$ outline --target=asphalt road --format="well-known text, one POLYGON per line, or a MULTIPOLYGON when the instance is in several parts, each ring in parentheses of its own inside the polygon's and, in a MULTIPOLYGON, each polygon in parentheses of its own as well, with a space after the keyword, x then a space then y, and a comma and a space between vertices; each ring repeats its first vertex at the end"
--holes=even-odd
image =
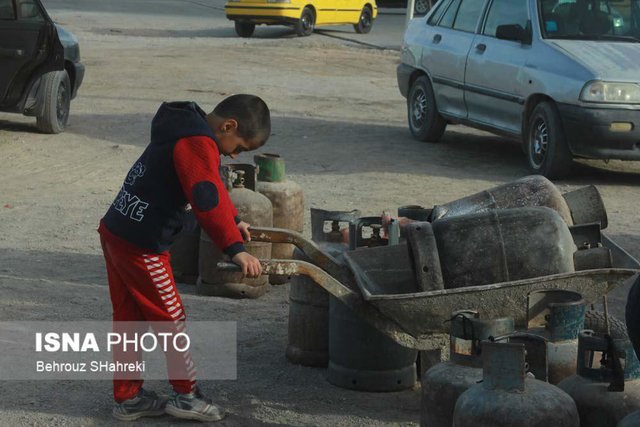
MULTIPOLYGON (((130 15, 173 17, 170 30, 183 31, 191 30, 194 20, 205 20, 209 22, 209 31, 203 30, 199 32, 190 31, 188 34, 192 36, 237 37, 232 22, 226 19, 224 12, 225 0, 112 0, 108 1, 98 0, 43 0, 45 6, 56 20, 55 11, 99 12, 130 15)), ((405 8, 385 8, 380 10, 370 34, 357 34, 351 25, 319 27, 312 37, 329 37, 357 43, 370 48, 399 50, 405 25, 405 8)), ((257 38, 297 37, 292 28, 283 26, 258 26, 254 35, 257 38)))

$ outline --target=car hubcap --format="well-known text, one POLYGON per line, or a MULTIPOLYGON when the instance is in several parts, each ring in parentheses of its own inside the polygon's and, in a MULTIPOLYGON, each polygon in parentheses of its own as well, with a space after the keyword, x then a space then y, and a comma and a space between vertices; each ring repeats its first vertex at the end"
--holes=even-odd
POLYGON ((534 124, 533 129, 531 153, 531 157, 535 167, 541 167, 546 157, 548 148, 548 142, 549 138, 547 125, 544 120, 538 119, 534 124))
POLYGON ((310 15, 305 15, 302 19, 302 25, 305 32, 309 32, 311 28, 311 18, 308 16, 310 15))
POLYGON ((370 27, 371 23, 370 17, 368 13, 363 13, 361 16, 360 20, 361 24, 361 27, 365 29, 369 27, 370 27))
POLYGON ((67 118, 68 114, 67 101, 68 103, 67 96, 67 92, 66 88, 64 84, 60 84, 58 88, 58 94, 57 98, 56 111, 57 119, 60 124, 66 123, 67 118))
POLYGON ((426 94, 421 89, 415 93, 412 105, 412 115, 414 126, 417 128, 423 127, 425 119, 428 106, 426 94))
POLYGON ((429 7, 427 1, 425 0, 416 0, 415 5, 415 12, 416 12, 420 14, 424 14, 428 11, 429 7))

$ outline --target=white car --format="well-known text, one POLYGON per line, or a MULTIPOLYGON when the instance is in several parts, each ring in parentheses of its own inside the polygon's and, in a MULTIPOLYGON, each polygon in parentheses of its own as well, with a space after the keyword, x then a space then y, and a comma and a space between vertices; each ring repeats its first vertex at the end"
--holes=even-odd
POLYGON ((458 123, 521 139, 531 171, 552 178, 568 174, 574 157, 605 159, 640 160, 640 0, 440 0, 426 16, 410 22, 405 33, 397 74, 400 91, 407 99, 409 128, 416 139, 434 142, 440 139, 448 123, 458 123))

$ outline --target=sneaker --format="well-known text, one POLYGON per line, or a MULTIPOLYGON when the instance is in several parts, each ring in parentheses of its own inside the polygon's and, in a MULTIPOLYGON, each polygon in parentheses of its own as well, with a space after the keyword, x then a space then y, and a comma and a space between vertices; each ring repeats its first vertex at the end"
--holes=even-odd
POLYGON ((226 415, 225 410, 221 407, 212 403, 210 399, 204 397, 200 392, 198 388, 194 392, 187 394, 182 394, 174 393, 166 404, 165 412, 178 418, 196 420, 206 422, 210 422, 222 420, 226 415))
POLYGON ((153 392, 141 389, 136 397, 116 404, 112 413, 115 418, 120 420, 127 421, 135 420, 141 417, 150 416, 159 416, 165 414, 165 408, 168 398, 167 396, 160 396, 153 392))

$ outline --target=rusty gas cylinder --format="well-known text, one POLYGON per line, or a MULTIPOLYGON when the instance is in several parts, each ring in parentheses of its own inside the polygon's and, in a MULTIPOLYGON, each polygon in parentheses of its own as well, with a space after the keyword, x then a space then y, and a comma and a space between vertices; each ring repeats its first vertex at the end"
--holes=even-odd
POLYGON ((575 427, 579 426, 578 412, 572 398, 557 387, 540 380, 529 377, 526 371, 527 366, 525 345, 521 343, 507 342, 493 342, 485 341, 482 345, 483 373, 482 382, 471 387, 458 398, 454 411, 453 424, 457 427, 575 427))
POLYGON ((640 408, 640 364, 628 339, 614 339, 602 334, 598 334, 586 329, 580 333, 579 337, 577 361, 577 374, 563 380, 558 385, 574 399, 580 415, 581 427, 614 426, 626 416, 640 408))
POLYGON ((453 422, 453 416, 455 405, 459 396, 469 388, 482 380, 482 369, 481 342, 491 337, 500 336, 514 332, 514 322, 512 318, 487 319, 480 319, 476 311, 460 311, 453 314, 450 325, 450 360, 436 365, 431 368, 422 375, 421 427, 450 427, 453 422))
POLYGON ((170 261, 175 281, 183 283, 195 284, 199 274, 198 264, 199 250, 200 229, 193 213, 190 209, 185 215, 185 219, 183 222, 183 228, 172 243, 169 249, 170 255, 170 261))
MULTIPOLYGON (((401 346, 354 313, 351 309, 334 297, 330 295, 329 308, 329 361, 327 376, 329 382, 340 387, 363 391, 395 391, 412 387, 417 379, 416 367, 417 351, 401 346)), ((350 224, 349 239, 351 248, 367 245, 376 246, 385 245, 391 240, 381 238, 381 216, 359 218, 350 224), (370 236, 363 236, 364 227, 371 227, 370 236)))
POLYGON ((557 384, 563 379, 576 373, 576 365, 578 346, 578 336, 583 327, 585 317, 586 303, 581 294, 572 291, 560 290, 544 290, 532 292, 528 295, 527 332, 547 339, 548 376, 550 384, 557 384))
POLYGON ((435 206, 431 215, 431 222, 444 218, 486 211, 492 209, 504 209, 520 207, 542 206, 554 209, 568 225, 592 223, 600 223, 603 230, 607 225, 607 215, 602 199, 594 186, 585 187, 568 193, 562 194, 553 183, 543 176, 533 175, 505 184, 444 204, 435 206))
MULTIPOLYGON (((258 169, 258 180, 256 184, 256 190, 267 197, 271 201, 273 208, 273 227, 302 232, 304 224, 304 200, 302 188, 296 183, 286 177, 284 160, 279 155, 266 153, 254 155, 254 161, 258 169)), ((271 251, 271 259, 291 259, 293 255, 294 245, 282 243, 273 243, 271 251)), ((287 283, 287 276, 274 276, 269 276, 270 283, 274 285, 287 283)))
MULTIPOLYGON (((326 367, 329 359, 328 351, 329 331, 329 295, 325 290, 310 279, 304 276, 293 276, 290 281, 289 300, 288 342, 286 350, 286 357, 291 363, 309 366, 326 367)), ((343 242, 343 236, 341 230, 347 228, 349 223, 359 216, 359 211, 344 212, 340 211, 329 211, 311 208, 311 225, 312 239, 322 251, 332 256, 340 263, 342 255, 348 248, 347 244, 343 242)), ((313 263, 303 252, 295 248, 293 258, 313 263)))
POLYGON ((526 207, 509 209, 498 209, 477 213, 444 218, 434 222, 415 222, 405 227, 410 255, 418 288, 423 291, 498 283, 574 271, 573 254, 577 250, 567 225, 556 211, 545 207, 526 207))
MULTIPOLYGON (((256 298, 267 292, 269 284, 267 275, 251 279, 242 277, 242 273, 232 272, 222 272, 217 269, 216 265, 218 261, 229 261, 228 257, 222 253, 206 234, 201 232, 199 264, 200 274, 197 290, 200 294, 236 298, 256 298)), ((232 201, 238 212, 239 219, 257 227, 272 227, 272 206, 268 198, 244 186, 246 172, 254 170, 250 165, 243 165, 244 169, 236 169, 234 173, 236 177, 230 195, 232 201)), ((248 253, 259 259, 271 259, 271 243, 249 241, 244 243, 248 253)), ((249 182, 255 177, 250 177, 249 182)))

